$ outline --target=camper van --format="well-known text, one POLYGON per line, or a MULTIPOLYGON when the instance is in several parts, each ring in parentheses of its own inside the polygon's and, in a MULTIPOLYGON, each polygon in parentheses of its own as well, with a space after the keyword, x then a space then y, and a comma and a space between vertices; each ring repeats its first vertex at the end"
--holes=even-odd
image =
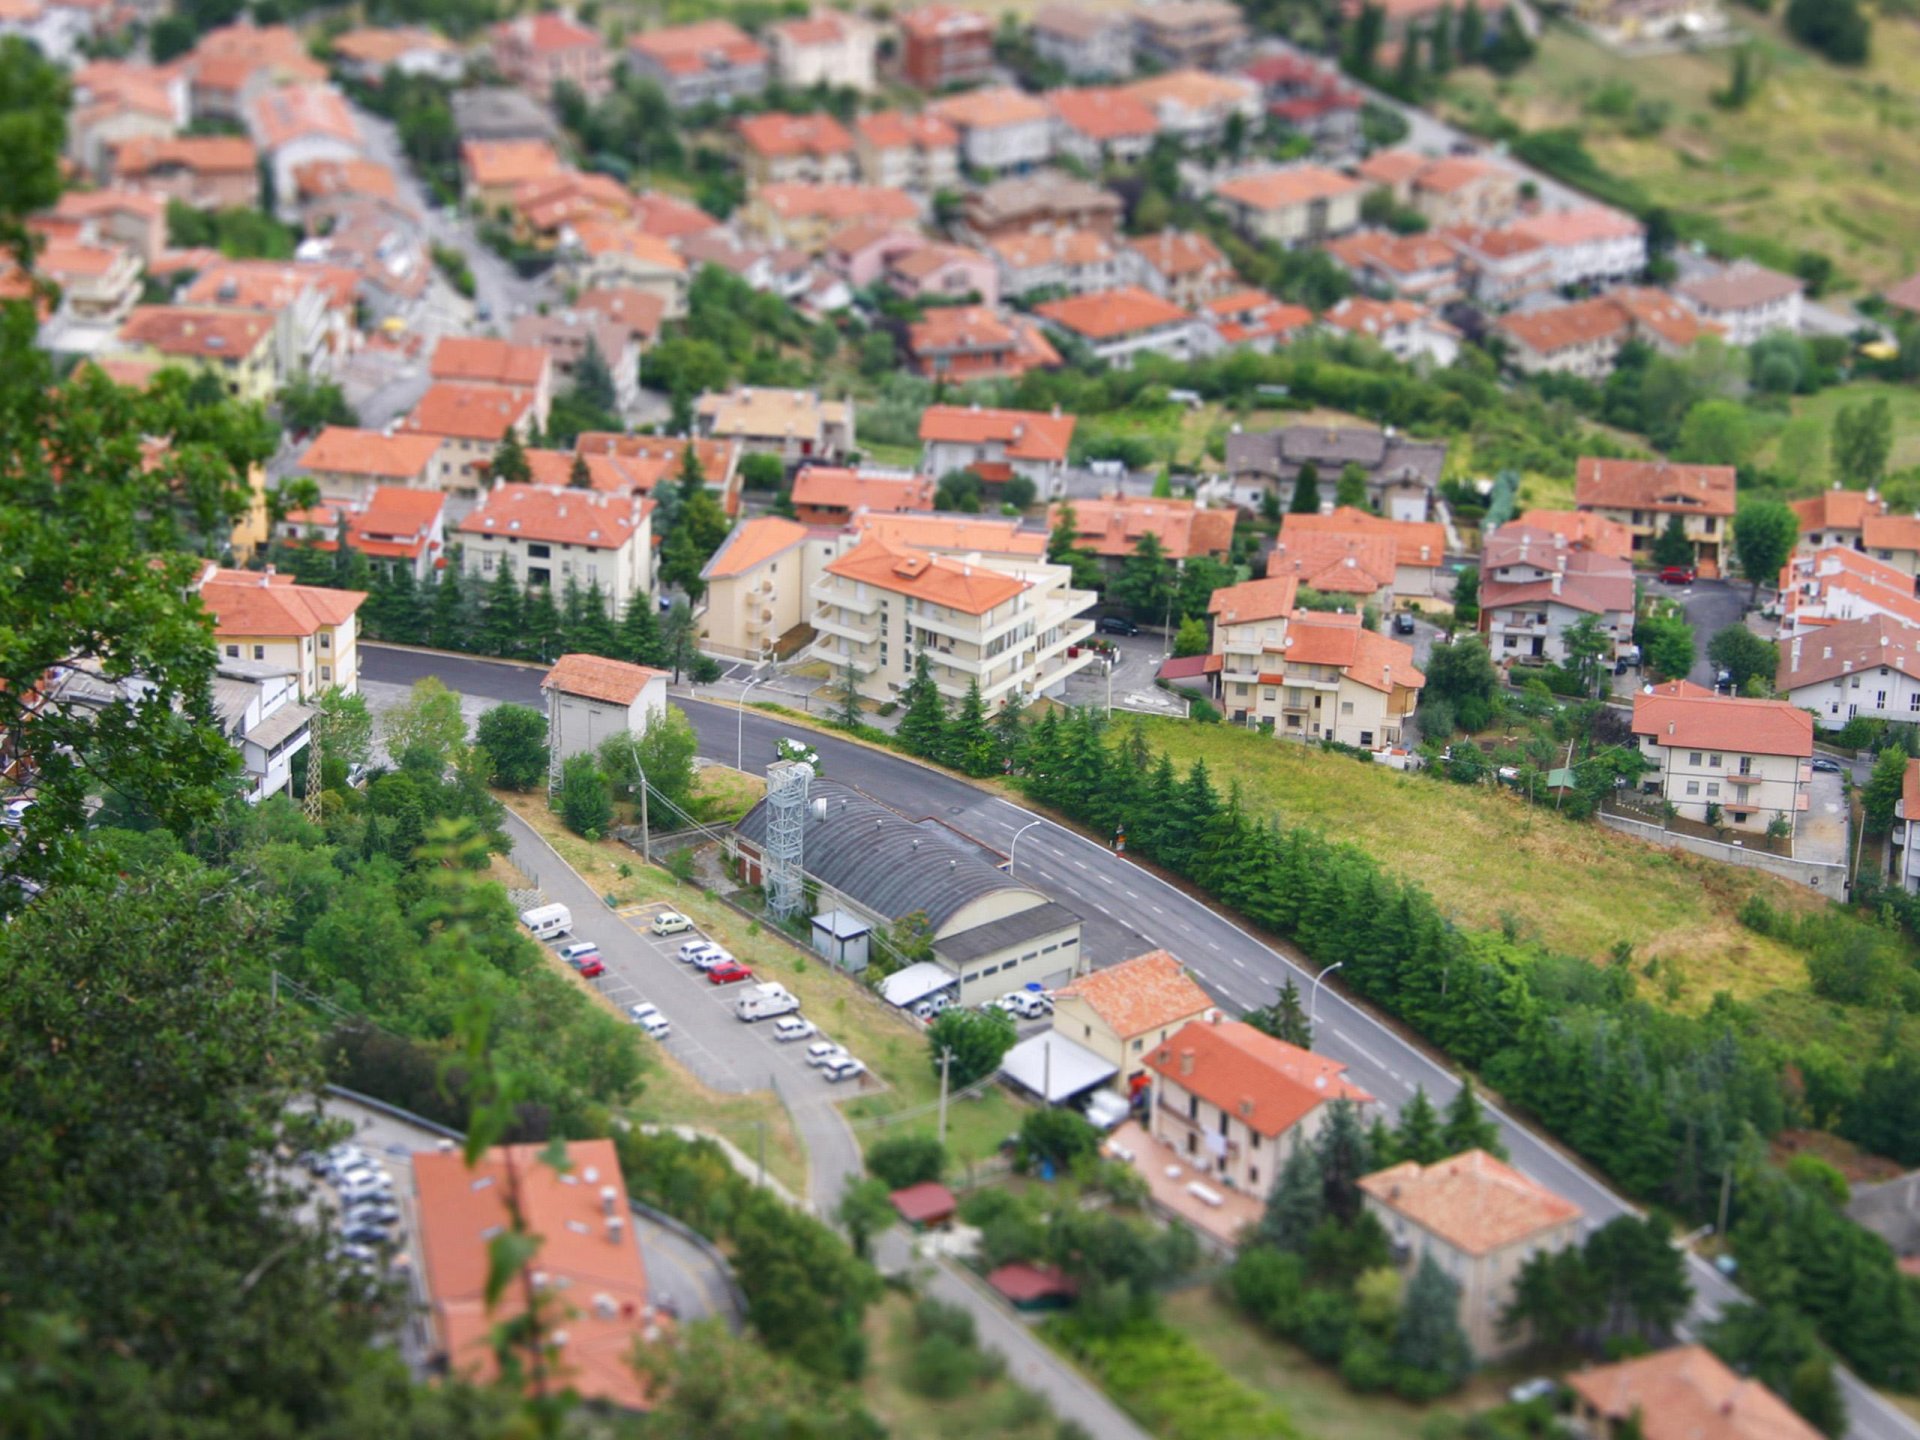
POLYGON ((521 912, 519 918, 537 940, 546 940, 571 932, 572 920, 570 910, 563 904, 549 904, 531 908, 521 912))
POLYGON ((752 987, 738 997, 735 1006, 736 1014, 741 1021, 749 1023, 793 1013, 799 1009, 799 1000, 778 983, 765 983, 752 987))

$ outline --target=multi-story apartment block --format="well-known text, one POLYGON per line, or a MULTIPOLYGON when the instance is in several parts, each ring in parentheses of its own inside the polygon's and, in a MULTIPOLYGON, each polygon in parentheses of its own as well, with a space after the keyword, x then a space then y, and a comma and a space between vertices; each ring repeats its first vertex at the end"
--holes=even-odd
POLYGON ((155 365, 175 365, 216 376, 231 397, 248 402, 268 403, 281 385, 272 316, 206 307, 143 305, 132 308, 108 349, 118 356, 155 365))
POLYGON ((967 166, 996 175, 1024 172, 1044 163, 1052 153, 1053 114, 1044 101, 1006 86, 962 93, 933 103, 927 112, 953 126, 959 137, 961 159, 967 166))
POLYGON ((817 85, 871 92, 875 85, 876 32, 872 24, 850 11, 818 10, 810 17, 783 21, 768 27, 766 34, 776 77, 790 89, 807 89, 817 85))
POLYGON ((1584 618, 1597 620, 1611 642, 1611 651, 1601 658, 1610 661, 1631 646, 1637 595, 1630 561, 1569 545, 1560 535, 1508 523, 1486 541, 1482 561, 1480 630, 1495 660, 1518 659, 1563 663, 1567 658, 1565 635, 1568 628, 1584 618))
POLYGON ((884 111, 861 115, 854 123, 860 177, 868 185, 927 194, 954 186, 959 176, 959 135, 953 126, 934 115, 901 111, 884 111))
POLYGON ((1133 22, 1125 13, 1083 8, 1070 4, 1047 4, 1034 13, 1029 30, 1035 53, 1077 81, 1125 78, 1133 69, 1133 22))
MULTIPOLYGON (((1814 713, 1822 729, 1838 730, 1855 717, 1920 724, 1920 630, 1894 616, 1881 614, 1825 625, 1782 641, 1775 690, 1797 708, 1814 713)), ((1920 822, 1920 809, 1908 817, 1920 822)))
POLYGON ((934 3, 909 12, 898 19, 902 43, 899 70, 908 83, 928 92, 940 92, 953 87, 980 83, 990 77, 993 63, 993 30, 991 20, 983 14, 934 3))
POLYGON ((1042 496, 1054 495, 1063 481, 1077 417, 1059 414, 983 408, 978 406, 933 405, 923 411, 919 434, 923 447, 921 472, 937 476, 957 471, 972 471, 988 484, 1000 484, 1017 474, 1029 479, 1042 496))
POLYGON ((1213 193, 1237 228, 1249 237, 1290 247, 1325 242, 1358 227, 1364 187, 1359 181, 1317 165, 1301 164, 1248 174, 1222 183, 1213 193))
POLYGON ((561 13, 544 12, 505 21, 493 27, 489 40, 494 65, 504 79, 527 90, 542 103, 551 103, 557 85, 569 84, 591 100, 603 97, 611 87, 612 56, 600 34, 561 13))
POLYGON ((1674 287, 1678 299, 1702 319, 1723 329, 1731 345, 1747 346, 1771 333, 1798 333, 1806 284, 1801 278, 1780 273, 1749 261, 1739 261, 1710 277, 1683 282, 1674 287))
POLYGON ((569 583, 584 592, 597 584, 609 614, 619 616, 633 597, 652 592, 652 501, 637 496, 566 487, 497 483, 458 525, 465 571, 484 583, 504 569, 520 587, 549 587, 557 599, 569 583))
POLYGON ((1594 513, 1626 526, 1631 536, 1633 556, 1638 563, 1649 563, 1654 542, 1675 515, 1680 517, 1686 538, 1693 544, 1699 573, 1708 576, 1723 575, 1730 550, 1732 520, 1735 508, 1735 467, 1581 457, 1577 463, 1575 499, 1577 510, 1594 513))
POLYGON ((741 140, 745 174, 751 187, 792 181, 835 184, 855 180, 855 143, 849 131, 830 115, 824 113, 800 115, 770 113, 741 118, 735 125, 741 140))
POLYGON ((1660 795, 1682 818, 1703 823, 1719 822, 1737 831, 1763 834, 1776 819, 1792 825, 1806 799, 1813 734, 1812 715, 1786 701, 1734 698, 1711 694, 1641 694, 1635 697, 1632 730, 1651 769, 1641 784, 1647 793, 1660 795))
POLYGON ((1081 295, 1040 305, 1034 312, 1055 331, 1075 337, 1087 346, 1094 356, 1117 369, 1129 369, 1137 355, 1149 352, 1180 362, 1198 356, 1208 347, 1204 326, 1183 308, 1135 285, 1108 291, 1081 295))
POLYGON ((1135 237, 1125 242, 1130 281, 1187 310, 1197 309, 1208 301, 1242 288, 1231 262, 1212 240, 1198 232, 1167 229, 1155 234, 1135 237))
POLYGON ((770 70, 767 52, 729 20, 709 20, 681 26, 645 30, 627 39, 626 64, 633 73, 658 83, 674 108, 686 109, 709 101, 724 105, 759 94, 766 88, 770 70))
POLYGON ((1225 68, 1245 46, 1250 34, 1240 7, 1225 0, 1169 0, 1134 11, 1134 52, 1165 70, 1225 68))

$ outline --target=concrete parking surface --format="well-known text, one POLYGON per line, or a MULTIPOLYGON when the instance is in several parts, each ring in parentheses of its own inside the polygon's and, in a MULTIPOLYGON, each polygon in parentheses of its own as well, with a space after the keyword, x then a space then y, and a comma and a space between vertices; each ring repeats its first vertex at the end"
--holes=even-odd
POLYGON ((1843 864, 1848 860, 1849 826, 1841 773, 1814 771, 1808 786, 1809 808, 1799 819, 1794 836, 1794 858, 1812 863, 1843 864))

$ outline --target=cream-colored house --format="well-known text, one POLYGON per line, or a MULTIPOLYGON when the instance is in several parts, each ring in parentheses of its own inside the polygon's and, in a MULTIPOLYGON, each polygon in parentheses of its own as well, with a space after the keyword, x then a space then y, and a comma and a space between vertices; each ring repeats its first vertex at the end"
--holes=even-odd
POLYGON ((611 735, 641 735, 667 707, 667 672, 599 656, 575 653, 561 656, 540 683, 547 701, 548 743, 558 761, 583 753, 595 753, 611 735))
POLYGON ((1459 1320, 1477 1359, 1491 1359, 1521 1347, 1528 1340, 1524 1332, 1508 1340, 1500 1336, 1500 1316, 1510 1301, 1519 1272, 1533 1256, 1563 1249, 1580 1242, 1582 1211, 1574 1204, 1522 1175, 1484 1150, 1474 1149, 1426 1166, 1410 1160, 1360 1179, 1365 1207, 1380 1221, 1410 1271, 1428 1257, 1459 1286, 1459 1320))
POLYGON ((1177 958, 1165 950, 1156 950, 1087 974, 1055 993, 1052 1029, 1116 1067, 1122 1089, 1145 1082, 1148 1053, 1163 1045, 1185 1025, 1205 1019, 1216 1007, 1177 958))
POLYGON ((1641 693, 1635 698, 1632 729, 1653 772, 1643 780, 1643 790, 1661 795, 1683 818, 1708 824, 1710 807, 1733 830, 1763 833, 1778 816, 1792 823, 1808 803, 1813 716, 1789 702, 1707 695, 1641 693))
POLYGON ((271 569, 260 572, 207 568, 196 588, 202 604, 213 617, 216 644, 222 659, 269 663, 297 677, 300 701, 311 701, 330 689, 356 694, 358 678, 357 613, 367 593, 301 585, 271 569))
POLYGON ((791 469, 806 461, 838 464, 855 444, 855 413, 852 399, 824 400, 817 392, 759 387, 741 387, 729 392, 702 394, 694 406, 697 435, 737 441, 743 452, 777 455, 791 469))
POLYGON ((634 494, 537 485, 497 483, 458 527, 466 571, 483 585, 502 569, 508 571, 520 587, 549 587, 557 598, 570 582, 583 591, 597 584, 611 615, 619 616, 633 596, 652 592, 652 502, 634 494))
POLYGON ((805 525, 773 515, 752 518, 737 525, 700 572, 707 586, 701 618, 703 650, 757 662, 772 656, 780 639, 807 622, 812 613, 811 587, 836 548, 836 536, 815 534, 805 525))
POLYGON ((436 435, 386 433, 329 425, 309 444, 296 463, 299 473, 314 480, 323 498, 364 504, 381 486, 396 485, 412 488, 432 488, 434 480, 435 458, 442 442, 436 435))
POLYGON ((396 437, 425 437, 434 441, 431 484, 450 496, 449 519, 463 518, 480 500, 495 452, 510 431, 524 441, 536 424, 534 392, 489 384, 476 385, 436 382, 423 394, 413 410, 396 425, 396 437))
POLYGON ((1359 181, 1316 165, 1302 164, 1243 175, 1220 184, 1213 194, 1233 223, 1250 238, 1288 246, 1319 243, 1359 228, 1361 203, 1366 187, 1359 181))
POLYGON ((1683 532, 1694 546, 1698 572, 1709 579, 1725 574, 1735 503, 1735 467, 1583 457, 1577 463, 1575 500, 1577 510, 1597 514, 1626 526, 1632 538, 1633 559, 1639 564, 1649 564, 1654 543, 1674 515, 1681 516, 1683 532))
POLYGON ((1221 1019, 1216 1011, 1211 1019, 1187 1024, 1147 1055, 1146 1066, 1153 1075, 1148 1127, 1153 1136, 1181 1155, 1192 1170, 1229 1188, 1262 1199, 1271 1191, 1291 1144, 1313 1142, 1324 1122, 1329 1102, 1347 1099, 1362 1109, 1362 1125, 1370 1123, 1374 1098, 1344 1078, 1346 1066, 1267 1035, 1244 1022, 1221 1019))
POLYGON ((874 27, 854 13, 822 9, 809 17, 786 20, 767 27, 766 36, 775 74, 781 82, 792 89, 806 89, 816 85, 871 91, 875 85, 875 59, 878 37, 874 27))
POLYGON ((1013 693, 1027 699, 1056 692, 1068 677, 1091 662, 1091 652, 1068 655, 1092 636, 1093 623, 1082 615, 1097 602, 1095 593, 1070 589, 1071 568, 1043 562, 943 556, 869 536, 829 564, 812 588, 813 658, 840 668, 851 662, 862 673, 861 692, 876 700, 894 699, 913 678, 916 658, 923 653, 941 693, 958 700, 975 680, 989 709, 997 709, 1013 693))

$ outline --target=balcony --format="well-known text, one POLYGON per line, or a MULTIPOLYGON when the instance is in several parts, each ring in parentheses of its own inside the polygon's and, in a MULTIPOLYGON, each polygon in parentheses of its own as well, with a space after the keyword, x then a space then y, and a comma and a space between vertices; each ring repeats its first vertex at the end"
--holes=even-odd
POLYGON ((847 640, 858 646, 866 647, 877 643, 879 632, 878 623, 863 623, 856 619, 848 619, 833 606, 822 606, 811 618, 812 627, 820 633, 847 640))
POLYGON ((873 615, 880 609, 881 601, 878 593, 871 593, 863 598, 856 596, 852 589, 839 583, 833 576, 815 583, 809 590, 810 597, 820 606, 827 606, 865 615, 873 615))

